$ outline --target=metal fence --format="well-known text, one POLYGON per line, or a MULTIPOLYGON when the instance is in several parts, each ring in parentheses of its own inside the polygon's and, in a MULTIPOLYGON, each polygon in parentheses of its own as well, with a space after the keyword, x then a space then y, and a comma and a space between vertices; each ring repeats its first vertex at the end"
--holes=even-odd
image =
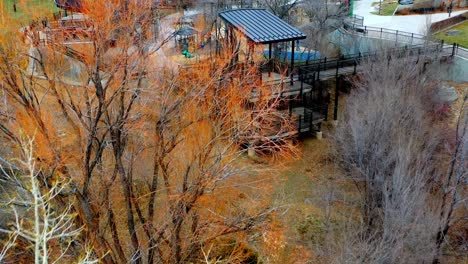
POLYGON ((396 43, 400 43, 412 45, 418 45, 423 44, 429 42, 434 42, 436 41, 431 41, 427 39, 424 35, 414 33, 402 31, 383 28, 367 26, 359 26, 355 24, 345 24, 345 29, 350 30, 363 35, 370 38, 380 39, 392 41, 396 43))
POLYGON ((402 43, 412 45, 419 45, 429 42, 424 35, 401 31, 381 28, 364 26, 365 35, 368 37, 375 38, 383 39, 393 41, 397 43, 402 43))
POLYGON ((460 46, 459 44, 454 43, 450 45, 444 45, 442 49, 442 51, 446 54, 453 56, 457 56, 468 60, 468 49, 465 48, 460 46))
POLYGON ((455 48, 452 47, 454 55, 461 57, 465 59, 468 59, 468 49, 463 47, 460 47, 459 44, 454 44, 455 48))
MULTIPOLYGON (((319 59, 311 62, 303 64, 298 67, 299 80, 307 80, 309 75, 313 75, 320 79, 322 72, 335 69, 337 73, 329 73, 338 75, 338 70, 347 67, 354 67, 353 72, 356 72, 357 65, 363 61, 368 60, 379 60, 383 56, 391 56, 399 58, 403 57, 427 55, 433 56, 440 53, 444 48, 441 43, 432 43, 400 47, 378 51, 362 53, 348 55, 339 57, 319 59)), ((458 48, 459 51, 464 52, 462 49, 458 48)))
POLYGON ((345 18, 345 22, 344 20, 345 25, 348 25, 356 27, 363 27, 364 17, 356 15, 353 15, 353 16, 345 18))

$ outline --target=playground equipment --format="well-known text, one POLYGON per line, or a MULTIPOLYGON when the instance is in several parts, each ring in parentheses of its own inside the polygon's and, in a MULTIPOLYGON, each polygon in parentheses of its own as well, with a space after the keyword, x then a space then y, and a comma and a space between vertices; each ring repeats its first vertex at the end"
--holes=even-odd
POLYGON ((189 51, 185 49, 183 50, 182 51, 182 55, 186 56, 184 57, 187 58, 192 58, 195 56, 189 52, 189 51))

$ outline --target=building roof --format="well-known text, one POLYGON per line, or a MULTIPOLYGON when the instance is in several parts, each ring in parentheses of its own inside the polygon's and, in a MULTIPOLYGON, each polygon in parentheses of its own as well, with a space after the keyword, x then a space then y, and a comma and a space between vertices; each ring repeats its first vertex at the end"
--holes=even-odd
POLYGON ((191 36, 197 34, 199 31, 192 27, 188 26, 185 26, 175 31, 175 34, 179 36, 191 36))
POLYGON ((263 44, 270 43, 282 42, 301 39, 305 39, 306 35, 301 32, 278 17, 269 12, 264 9, 232 9, 234 10, 223 11, 219 15, 222 19, 246 35, 247 38, 254 42, 263 44))

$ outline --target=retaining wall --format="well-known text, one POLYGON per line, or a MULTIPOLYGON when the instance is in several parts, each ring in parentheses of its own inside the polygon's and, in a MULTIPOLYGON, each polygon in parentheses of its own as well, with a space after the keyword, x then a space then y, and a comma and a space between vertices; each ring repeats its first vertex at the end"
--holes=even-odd
POLYGON ((461 14, 438 22, 432 23, 430 27, 430 31, 433 33, 443 30, 449 27, 462 22, 466 20, 468 20, 468 12, 466 12, 461 14))

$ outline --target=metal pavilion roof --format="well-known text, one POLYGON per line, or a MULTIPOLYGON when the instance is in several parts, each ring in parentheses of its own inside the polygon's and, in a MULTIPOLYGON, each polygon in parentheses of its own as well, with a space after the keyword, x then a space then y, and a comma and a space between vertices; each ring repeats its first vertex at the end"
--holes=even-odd
POLYGON ((264 9, 234 9, 221 12, 219 15, 222 19, 243 33, 248 38, 254 42, 262 44, 271 43, 282 42, 301 39, 305 39, 306 35, 301 32, 278 17, 269 12, 264 9))

